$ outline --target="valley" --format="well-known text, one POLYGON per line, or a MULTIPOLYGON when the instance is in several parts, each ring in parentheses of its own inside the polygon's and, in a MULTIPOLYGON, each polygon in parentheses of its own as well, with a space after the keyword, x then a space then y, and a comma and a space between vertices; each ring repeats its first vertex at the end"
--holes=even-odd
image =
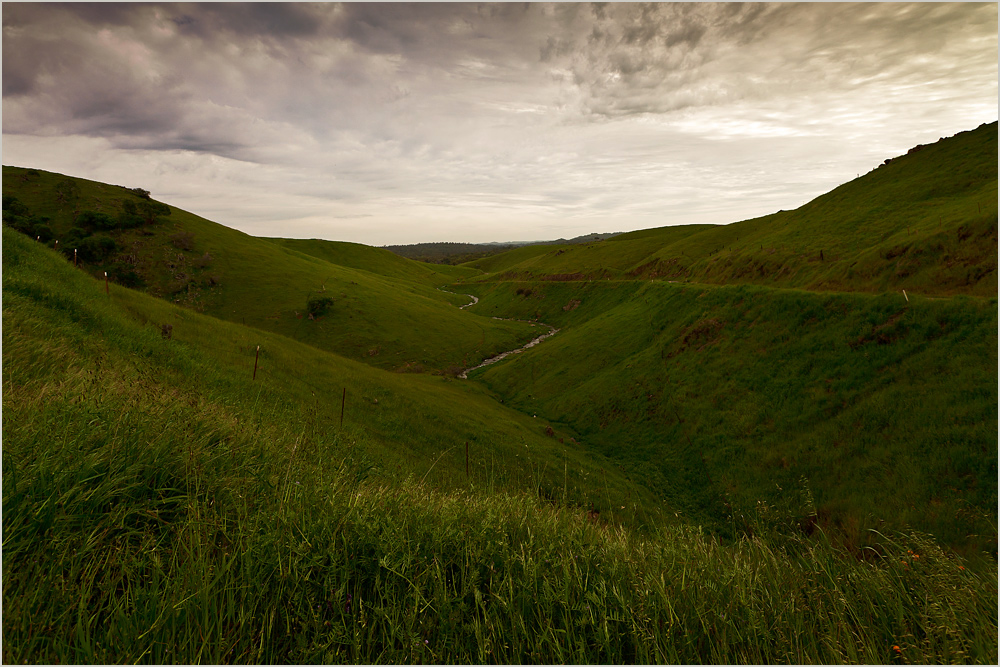
POLYGON ((5 662, 890 662, 996 662, 997 553, 997 126, 995 122, 905 154, 797 209, 725 225, 667 226, 564 244, 523 246, 456 265, 421 263, 370 246, 312 239, 255 238, 150 198, 149 192, 21 167, 3 167, 3 489, 5 662))

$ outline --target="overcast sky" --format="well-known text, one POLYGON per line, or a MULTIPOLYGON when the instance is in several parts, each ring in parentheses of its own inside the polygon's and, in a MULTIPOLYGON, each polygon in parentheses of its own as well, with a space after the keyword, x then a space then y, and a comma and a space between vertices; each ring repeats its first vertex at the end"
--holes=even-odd
POLYGON ((565 238, 596 231, 620 231, 687 223, 727 223, 796 207, 907 149, 998 119, 997 4, 382 4, 2 4, 3 13, 3 162, 149 190, 153 197, 254 235, 355 241, 375 245, 437 241, 473 242, 565 238))

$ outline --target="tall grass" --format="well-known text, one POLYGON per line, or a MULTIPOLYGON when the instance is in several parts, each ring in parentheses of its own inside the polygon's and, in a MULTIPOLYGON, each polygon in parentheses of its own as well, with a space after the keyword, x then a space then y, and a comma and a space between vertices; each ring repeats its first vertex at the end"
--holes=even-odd
POLYGON ((85 377, 76 377, 61 395, 4 410, 3 530, 4 662, 168 663, 239 662, 647 663, 996 662, 996 573, 975 574, 921 535, 888 534, 861 560, 819 538, 767 532, 724 545, 693 527, 668 528, 651 537, 587 521, 586 513, 552 506, 528 494, 434 491, 412 480, 396 484, 374 476, 355 443, 342 436, 310 441, 301 432, 279 433, 256 424, 234 425, 231 416, 188 395, 164 395, 149 378, 136 377, 97 397, 85 377))

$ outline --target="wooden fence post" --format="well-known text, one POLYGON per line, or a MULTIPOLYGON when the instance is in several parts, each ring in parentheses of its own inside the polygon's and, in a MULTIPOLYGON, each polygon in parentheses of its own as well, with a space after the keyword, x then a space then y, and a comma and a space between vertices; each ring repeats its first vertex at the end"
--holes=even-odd
POLYGON ((343 390, 342 401, 342 407, 340 419, 340 427, 342 430, 344 416, 344 412, 346 401, 346 386, 343 390))
POLYGON ((256 350, 255 363, 253 374, 253 379, 255 380, 257 369, 258 368, 259 352, 260 346, 258 345, 256 350))

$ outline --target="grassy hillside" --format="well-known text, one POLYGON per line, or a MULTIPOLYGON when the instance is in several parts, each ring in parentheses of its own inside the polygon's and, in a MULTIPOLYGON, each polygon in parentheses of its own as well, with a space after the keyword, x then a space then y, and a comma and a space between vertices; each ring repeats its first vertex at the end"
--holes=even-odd
POLYGON ((3 230, 3 656, 4 662, 168 663, 279 662, 605 663, 696 662, 996 662, 996 564, 978 573, 921 535, 887 531, 863 560, 791 528, 789 513, 760 507, 750 536, 724 544, 695 528, 672 525, 641 511, 656 504, 597 457, 570 447, 561 427, 546 436, 542 422, 499 406, 472 383, 385 373, 277 335, 215 319, 115 285, 110 290, 26 236, 3 230), (461 442, 472 441, 470 475, 466 480, 461 442), (349 388, 345 424, 339 427, 341 388, 349 388), (256 346, 262 346, 256 379, 252 379, 256 346))
POLYGON ((996 122, 914 150, 798 208, 727 225, 662 228, 624 234, 596 244, 527 253, 525 248, 469 264, 490 273, 492 277, 531 279, 574 276, 578 278, 649 278, 719 284, 756 284, 817 290, 878 292, 900 290, 930 295, 968 294, 986 296, 997 295, 997 126, 996 122))
POLYGON ((478 244, 443 242, 435 242, 404 245, 387 245, 386 249, 400 256, 422 262, 446 265, 456 265, 503 252, 512 249, 515 245, 478 244))
POLYGON ((411 261, 387 249, 370 247, 360 244, 312 239, 308 240, 272 238, 268 240, 287 248, 322 259, 333 264, 366 271, 390 278, 395 278, 424 284, 434 287, 460 279, 478 275, 481 271, 468 267, 451 266, 444 264, 430 264, 425 262, 411 261))
POLYGON ((966 553, 996 552, 997 456, 997 299, 912 297, 799 291, 747 286, 728 287, 597 281, 516 283, 470 286, 482 299, 475 309, 507 316, 534 317, 563 328, 550 342, 472 375, 515 407, 559 424, 693 518, 723 531, 738 525, 760 499, 773 503, 790 489, 811 489, 819 523, 858 549, 879 521, 925 530, 966 553))
POLYGON ((690 235, 714 228, 710 225, 685 225, 623 234, 604 240, 581 244, 553 246, 549 245, 529 246, 467 264, 499 278, 522 275, 531 275, 602 278, 611 276, 620 277, 628 269, 649 256, 652 251, 665 245, 682 240, 690 235))
POLYGON ((31 236, 40 236, 52 248, 61 238, 61 249, 71 261, 73 248, 94 246, 95 251, 76 258, 83 270, 101 278, 106 270, 115 281, 220 318, 271 331, 383 368, 410 371, 460 369, 531 339, 533 330, 522 323, 502 322, 470 314, 455 307, 469 301, 464 297, 439 291, 433 287, 469 273, 468 269, 433 268, 365 246, 316 242, 277 242, 259 239, 143 197, 125 188, 33 170, 4 166, 4 220, 31 236), (331 299, 328 309, 310 319, 309 300, 331 299), (156 207, 158 214, 128 216, 127 207, 156 207), (295 249, 312 248, 306 255, 295 249))
POLYGON ((596 478, 607 466, 560 440, 561 432, 545 433, 549 424, 508 409, 475 384, 455 381, 449 377, 384 372, 277 335, 208 317, 135 291, 115 287, 105 296, 103 286, 33 242, 4 229, 4 309, 11 319, 5 322, 5 384, 13 393, 5 409, 22 386, 31 386, 37 373, 49 383, 64 373, 69 378, 110 364, 115 383, 130 383, 163 375, 163 393, 175 388, 204 397, 198 402, 221 400, 237 413, 250 414, 254 421, 301 424, 297 439, 321 446, 342 438, 340 416, 346 388, 345 427, 351 441, 363 438, 367 455, 388 477, 421 473, 428 485, 467 488, 464 442, 470 442, 470 479, 500 484, 509 489, 532 490, 553 498, 557 488, 574 504, 619 509, 631 494, 627 518, 658 512, 652 498, 614 472, 602 484, 582 484, 586 477, 596 478), (605 496, 582 497, 586 486, 605 496))

